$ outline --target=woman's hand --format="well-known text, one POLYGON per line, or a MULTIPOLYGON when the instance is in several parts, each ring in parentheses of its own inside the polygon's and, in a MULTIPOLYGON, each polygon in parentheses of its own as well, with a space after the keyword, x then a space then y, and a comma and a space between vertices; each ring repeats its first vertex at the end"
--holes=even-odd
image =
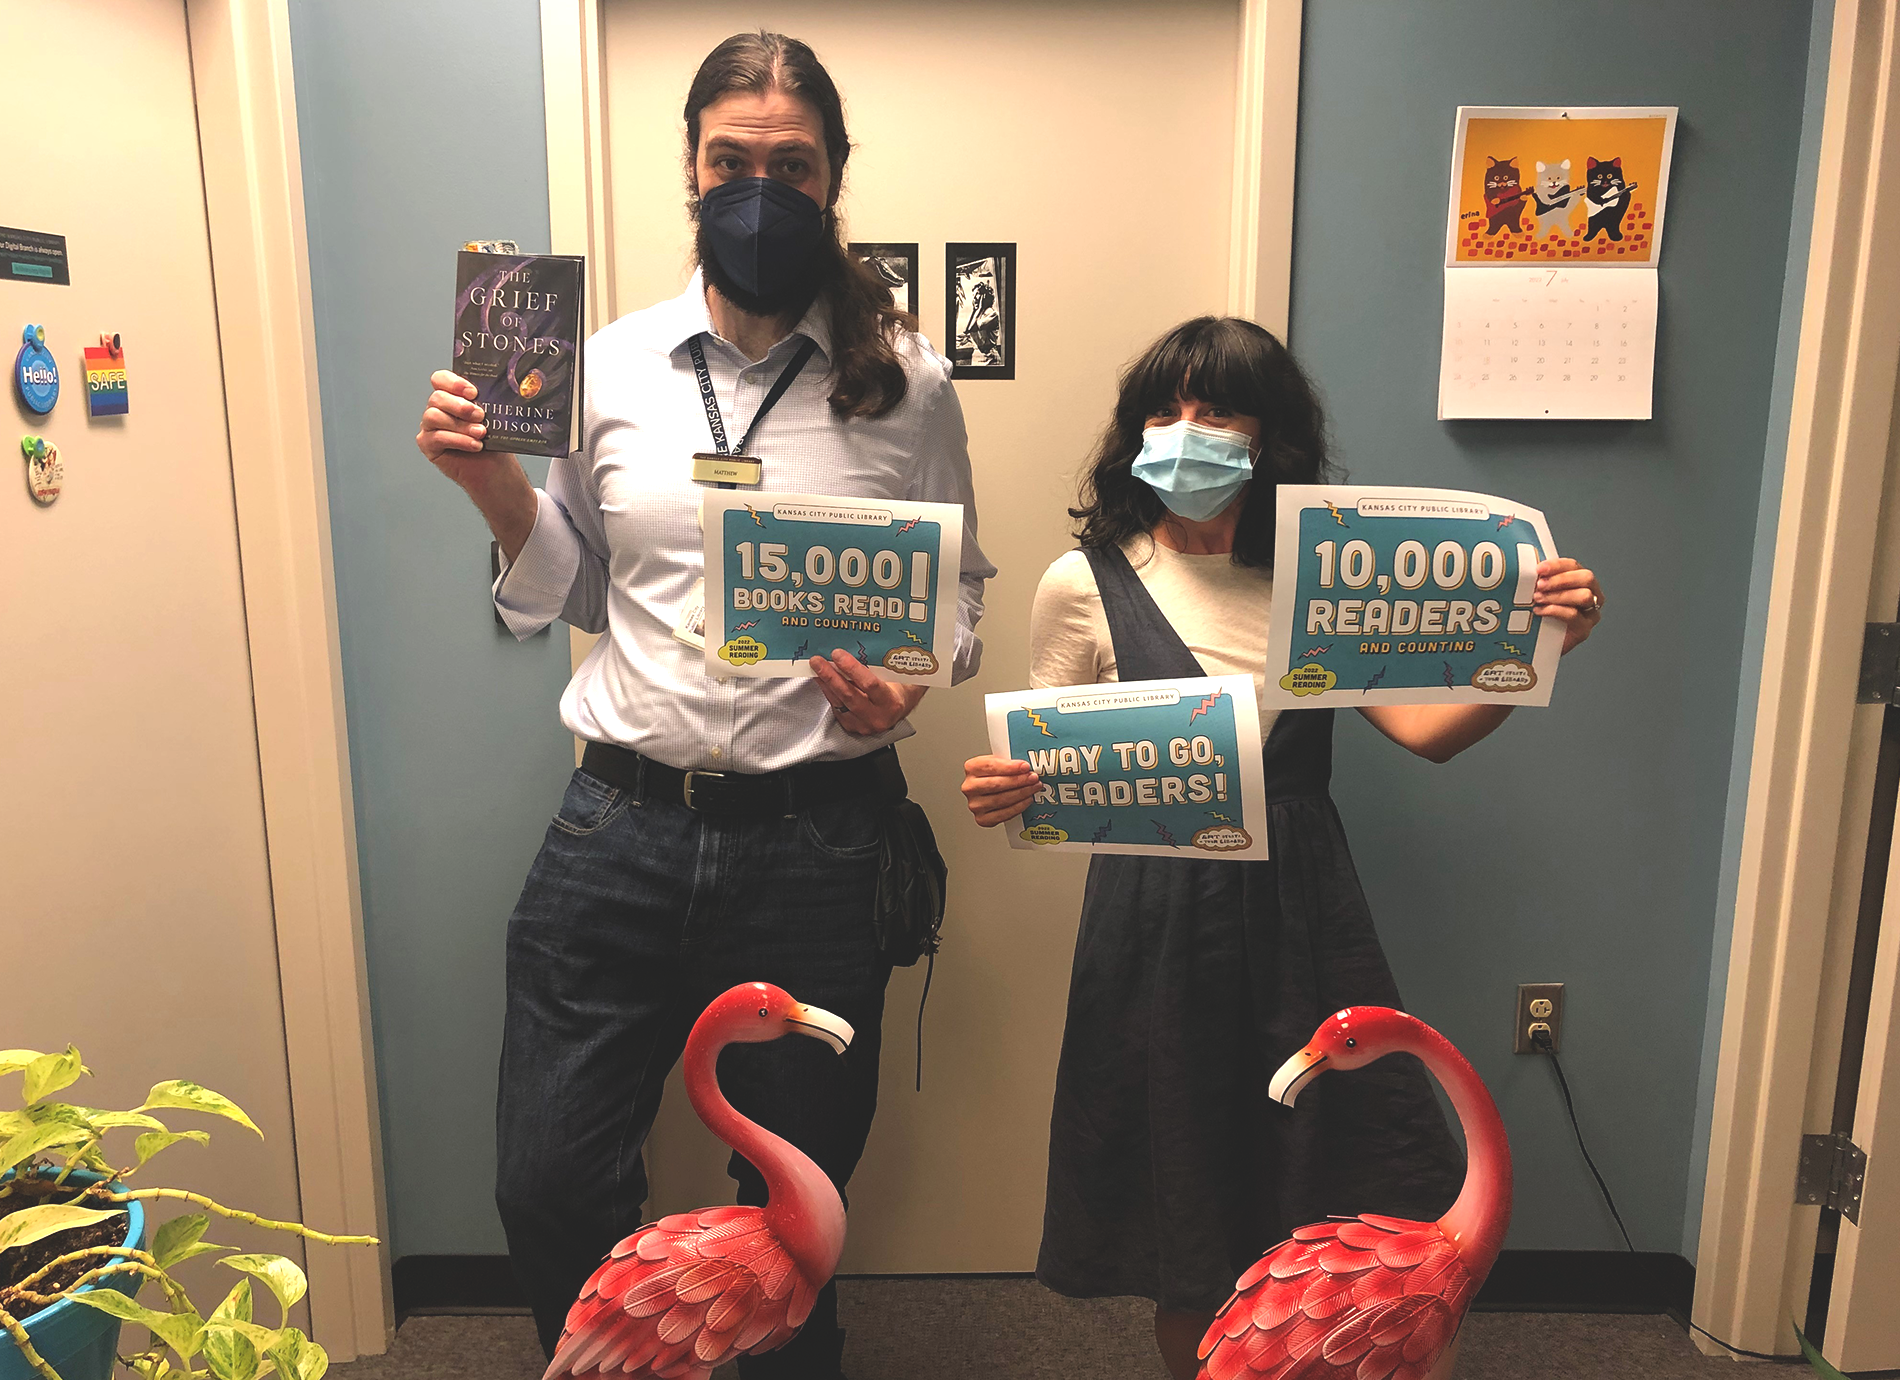
POLYGON ((538 508, 534 492, 517 458, 512 453, 482 450, 486 429, 474 384, 445 369, 432 374, 432 386, 415 441, 424 456, 467 493, 482 512, 510 563, 514 560, 532 532, 538 508))
POLYGON ((1603 603, 1599 584, 1593 572, 1584 568, 1575 559, 1562 558, 1541 562, 1538 568, 1538 578, 1533 597, 1533 613, 1539 616, 1553 616, 1564 620, 1565 632, 1562 652, 1566 653, 1589 637, 1601 620, 1603 603))
POLYGON ((924 696, 927 687, 899 685, 879 678, 856 658, 841 650, 835 650, 831 659, 812 657, 809 663, 841 727, 856 735, 874 735, 884 733, 907 717, 924 696))
POLYGON ((1042 785, 1027 762, 980 755, 965 762, 966 775, 961 787, 970 810, 977 823, 988 828, 1021 815, 1042 785))

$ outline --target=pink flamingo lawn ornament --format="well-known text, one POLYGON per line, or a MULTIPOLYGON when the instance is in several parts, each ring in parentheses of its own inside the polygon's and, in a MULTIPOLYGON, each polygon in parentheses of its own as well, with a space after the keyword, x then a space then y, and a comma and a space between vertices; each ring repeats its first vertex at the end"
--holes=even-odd
POLYGON ((845 1237, 845 1210, 835 1186, 812 1160, 789 1143, 740 1115, 718 1090, 716 1058, 727 1044, 768 1042, 793 1033, 819 1038, 842 1055, 853 1037, 852 1026, 832 1013, 798 1003, 781 989, 765 983, 746 983, 728 990, 700 1014, 683 1052, 689 1100, 705 1125, 758 1169, 769 1189, 766 1207, 728 1206, 675 1215, 641 1227, 620 1242, 585 1284, 567 1317, 562 1338, 545 1377, 654 1377, 666 1380, 703 1380, 718 1366, 741 1355, 772 1351, 795 1337, 835 1269, 845 1237))
POLYGON ((1353 1069, 1397 1051, 1416 1054, 1447 1090, 1466 1136, 1468 1163, 1463 1189, 1451 1209, 1435 1224, 1369 1215, 1308 1225, 1265 1254, 1241 1279, 1200 1344, 1201 1380, 1440 1380, 1455 1360, 1454 1340, 1470 1302, 1496 1259, 1509 1222, 1512 1193, 1511 1155, 1502 1119, 1476 1071, 1442 1035, 1414 1017, 1385 1007, 1352 1007, 1328 1017, 1305 1047, 1284 1063, 1270 1083, 1270 1096, 1291 1108, 1300 1091, 1328 1068, 1353 1069))

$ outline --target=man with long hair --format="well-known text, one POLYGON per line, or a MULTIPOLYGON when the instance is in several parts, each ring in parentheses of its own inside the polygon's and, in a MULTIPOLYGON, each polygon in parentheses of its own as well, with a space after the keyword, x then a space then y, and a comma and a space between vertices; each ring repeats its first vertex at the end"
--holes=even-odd
MULTIPOLYGON (((844 650, 813 658, 811 679, 714 678, 677 630, 689 624, 704 574, 694 453, 715 449, 715 421, 756 464, 763 489, 960 503, 966 507, 954 677, 976 673, 984 581, 996 572, 979 550, 964 423, 945 360, 926 345, 871 271, 847 255, 836 209, 850 147, 836 86, 806 44, 762 32, 728 38, 701 64, 685 102, 686 156, 699 271, 683 295, 612 323, 587 342, 582 447, 551 465, 546 491, 534 490, 514 456, 481 451, 483 418, 464 379, 436 373, 417 444, 482 510, 508 561, 494 596, 508 627, 525 639, 558 617, 603 636, 561 699, 562 721, 588 745, 526 882, 509 927, 506 1018, 498 1109, 498 1201, 512 1257, 551 1355, 569 1305, 605 1252, 640 1222, 647 1186, 640 1151, 694 1017, 738 981, 766 980, 848 1019, 858 1034, 842 1060, 812 1040, 736 1046, 721 1059, 721 1087, 739 1111, 805 1150, 843 1190, 861 1153, 874 1115, 883 999, 891 964, 879 951, 873 918, 881 814, 905 789, 892 744, 912 733, 907 717, 925 692, 880 680, 844 650)), ((780 1351, 741 1360, 742 1375, 836 1378, 843 1341, 828 1286, 800 1336, 780 1351)), ((744 1203, 766 1201, 760 1175, 736 1154, 730 1168, 744 1203)))

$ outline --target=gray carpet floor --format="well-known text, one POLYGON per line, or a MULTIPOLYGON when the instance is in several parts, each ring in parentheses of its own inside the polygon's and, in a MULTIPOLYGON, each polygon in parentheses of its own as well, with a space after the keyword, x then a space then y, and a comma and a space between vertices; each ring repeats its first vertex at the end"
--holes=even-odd
MULTIPOLYGON (((840 1282, 840 1316, 848 1335, 844 1369, 854 1380, 1167 1380, 1151 1342, 1151 1306, 1140 1300, 1073 1301, 1053 1294, 1027 1278, 846 1279, 840 1282)), ((1735 1375, 1732 1361, 1702 1356, 1681 1329, 1664 1316, 1481 1313, 1470 1316, 1463 1333, 1457 1380, 1671 1380, 1675 1377, 1735 1375)), ((340 1380, 535 1380, 545 1367, 529 1319, 518 1316, 412 1316, 401 1325, 392 1352, 330 1370, 340 1380)), ((736 1367, 720 1370, 717 1380, 736 1380, 736 1367)))

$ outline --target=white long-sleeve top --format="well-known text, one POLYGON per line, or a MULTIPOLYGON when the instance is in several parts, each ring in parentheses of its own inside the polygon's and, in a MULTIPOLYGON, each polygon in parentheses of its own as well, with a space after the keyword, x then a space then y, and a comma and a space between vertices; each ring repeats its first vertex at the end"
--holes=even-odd
POLYGON ((804 338, 818 349, 754 434, 749 451, 764 460, 760 490, 955 503, 965 506, 953 678, 962 682, 978 670, 984 584, 996 571, 980 550, 964 420, 946 361, 913 333, 898 342, 909 386, 904 402, 882 418, 839 419, 826 401, 831 388, 828 323, 817 306, 757 364, 714 332, 698 274, 682 296, 618 320, 593 336, 585 345, 582 445, 571 456, 553 459, 529 540, 495 584, 495 603, 512 632, 525 639, 559 617, 587 631, 606 632, 577 671, 560 701, 561 721, 582 739, 621 745, 677 768, 756 773, 813 761, 852 758, 912 735, 908 719, 880 736, 857 736, 841 728, 815 680, 711 677, 701 652, 674 637, 674 625, 704 575, 700 503, 705 487, 692 479, 692 455, 714 449, 687 343, 698 335, 728 436, 736 446, 768 391, 804 338))

